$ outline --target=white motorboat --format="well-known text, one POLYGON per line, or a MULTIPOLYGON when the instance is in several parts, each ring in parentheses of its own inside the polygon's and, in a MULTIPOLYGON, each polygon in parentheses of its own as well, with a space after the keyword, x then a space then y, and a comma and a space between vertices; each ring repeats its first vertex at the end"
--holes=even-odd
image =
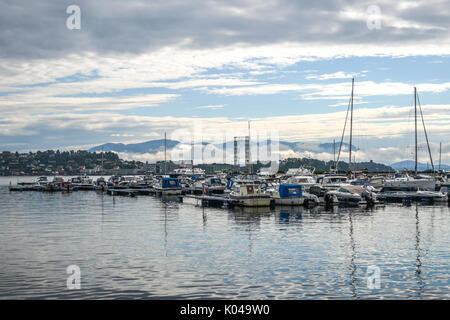
POLYGON ((417 188, 403 188, 387 187, 383 187, 377 197, 380 200, 391 202, 414 201, 444 202, 448 202, 448 193, 447 188, 444 187, 439 191, 421 190, 417 188))
POLYGON ((376 201, 376 194, 369 189, 363 186, 355 185, 349 185, 347 186, 342 186, 335 190, 327 192, 324 197, 325 202, 327 202, 328 197, 336 197, 340 204, 349 204, 347 205, 358 204, 364 200, 368 204, 374 204, 376 201))
POLYGON ((236 200, 236 206, 253 207, 266 207, 270 206, 271 198, 269 194, 264 193, 261 189, 261 185, 249 182, 238 182, 231 187, 231 191, 229 195, 230 199, 236 200))
POLYGON ((38 178, 37 181, 32 184, 32 188, 35 190, 41 191, 48 187, 49 183, 50 183, 47 177, 46 176, 42 176, 38 178))
POLYGON ((393 178, 384 180, 383 187, 400 189, 404 188, 409 189, 414 189, 427 190, 434 191, 436 186, 436 182, 434 178, 430 177, 429 178, 425 177, 417 177, 419 178, 409 176, 407 173, 396 173, 393 178))
POLYGON ((203 184, 204 189, 207 193, 214 194, 223 194, 226 186, 222 181, 220 178, 214 177, 209 177, 211 178, 207 178, 203 184))
POLYGON ((316 179, 312 176, 300 175, 296 175, 288 178, 286 181, 287 184, 298 184, 302 186, 303 190, 307 192, 309 191, 311 186, 313 186, 317 184, 316 179))
POLYGON ((75 177, 71 179, 71 182, 74 188, 74 190, 95 190, 96 188, 96 186, 92 178, 90 178, 87 176, 78 176, 80 177, 75 177))
POLYGON ((176 178, 163 177, 159 183, 159 184, 155 185, 154 188, 157 194, 160 195, 168 196, 173 195, 180 195, 182 192, 181 183, 180 185, 180 180, 176 178))
POLYGON ((319 203, 319 198, 316 196, 303 191, 302 186, 298 184, 280 184, 277 191, 269 191, 270 196, 275 200, 276 205, 303 206, 318 205, 319 203))

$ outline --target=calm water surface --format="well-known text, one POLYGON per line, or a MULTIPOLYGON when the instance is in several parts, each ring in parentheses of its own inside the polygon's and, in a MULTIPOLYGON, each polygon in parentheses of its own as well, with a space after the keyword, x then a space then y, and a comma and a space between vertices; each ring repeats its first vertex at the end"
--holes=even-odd
POLYGON ((412 299, 450 298, 449 262, 450 258, 450 208, 446 206, 412 206, 390 205, 371 210, 359 209, 337 209, 331 212, 318 208, 311 210, 300 208, 245 210, 206 209, 149 196, 139 196, 135 198, 112 197, 94 192, 74 192, 70 194, 29 192, 8 192, 9 178, 1 178, 0 186, 0 298, 38 298, 113 299, 117 298, 236 299, 412 299), (75 264, 81 268, 81 290, 68 290, 66 267, 75 264), (367 266, 378 266, 381 272, 381 289, 367 289, 367 266))

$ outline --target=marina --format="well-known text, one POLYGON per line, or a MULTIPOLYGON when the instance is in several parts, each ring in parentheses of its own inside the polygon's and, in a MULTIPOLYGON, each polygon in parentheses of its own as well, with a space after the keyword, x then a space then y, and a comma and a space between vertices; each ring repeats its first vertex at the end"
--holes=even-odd
POLYGON ((111 196, 178 196, 181 202, 183 197, 200 200, 203 204, 213 204, 217 206, 220 202, 224 207, 233 206, 258 207, 271 207, 278 205, 311 207, 317 205, 327 206, 340 205, 356 205, 369 206, 382 203, 409 201, 426 201, 440 204, 449 202, 449 195, 450 189, 442 181, 449 175, 445 172, 434 177, 427 177, 427 179, 399 178, 397 172, 392 178, 386 177, 381 185, 372 186, 369 178, 365 178, 366 183, 362 184, 351 183, 345 175, 311 175, 306 185, 306 192, 301 184, 287 183, 293 178, 282 174, 270 177, 266 175, 254 175, 247 177, 240 175, 226 178, 220 177, 198 177, 192 178, 176 174, 171 177, 166 176, 145 176, 127 177, 124 181, 121 177, 113 176, 109 177, 107 184, 105 177, 85 177, 85 182, 79 182, 81 178, 70 178, 54 177, 51 181, 46 177, 34 177, 22 178, 28 181, 16 182, 15 186, 10 179, 8 187, 9 192, 24 192, 28 191, 43 192, 62 192, 67 193, 80 191, 93 191, 107 194, 111 196), (213 189, 211 181, 216 181, 213 189), (428 186, 423 189, 419 186, 428 186), (421 181, 422 185, 416 182, 421 181), (223 180, 227 183, 219 182, 223 180))

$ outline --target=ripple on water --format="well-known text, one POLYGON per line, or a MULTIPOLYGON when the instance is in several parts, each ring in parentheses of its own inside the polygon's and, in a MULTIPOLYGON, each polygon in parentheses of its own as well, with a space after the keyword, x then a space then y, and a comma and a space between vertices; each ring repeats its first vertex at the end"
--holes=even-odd
POLYGON ((71 194, 50 194, 29 192, 9 193, 6 187, 0 187, 0 298, 81 299, 205 299, 393 299, 397 298, 418 299, 449 298, 449 208, 428 206, 410 207, 391 205, 373 210, 355 209, 336 209, 331 213, 322 209, 280 208, 273 210, 228 210, 209 208, 204 209, 185 204, 143 196, 134 198, 112 197, 91 192, 75 192, 71 194), (66 267, 72 264, 78 265, 81 270, 82 290, 68 290, 66 267), (381 285, 378 290, 367 289, 367 268, 372 265, 380 267, 381 285))

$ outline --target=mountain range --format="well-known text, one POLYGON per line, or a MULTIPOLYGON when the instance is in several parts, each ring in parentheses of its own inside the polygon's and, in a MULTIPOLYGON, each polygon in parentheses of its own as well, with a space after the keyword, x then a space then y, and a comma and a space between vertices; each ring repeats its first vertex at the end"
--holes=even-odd
MULTIPOLYGON (((415 161, 409 160, 405 160, 403 161, 397 162, 390 165, 393 169, 398 170, 405 170, 403 169, 414 170, 415 168, 415 161)), ((427 164, 418 162, 418 171, 420 171, 431 170, 432 168, 431 164, 427 164)), ((450 166, 449 165, 441 164, 441 169, 444 170, 450 170, 450 166)), ((439 165, 435 163, 434 164, 435 171, 439 169, 439 165)))
MULTIPOLYGON (((154 140, 139 143, 130 144, 116 143, 108 143, 90 148, 88 152, 99 152, 103 151, 106 152, 111 151, 118 152, 142 154, 149 153, 153 154, 164 150, 164 139, 154 140)), ((294 152, 305 152, 328 153, 333 154, 334 150, 338 154, 339 148, 339 144, 334 145, 333 143, 316 143, 294 142, 279 141, 280 150, 286 151, 290 149, 294 152)), ((179 141, 167 139, 166 142, 168 151, 169 151, 180 143, 179 141)), ((349 151, 349 143, 343 143, 342 151, 349 151)), ((233 144, 232 141, 222 144, 223 146, 233 144)), ((352 150, 359 150, 356 146, 352 145, 352 150)), ((261 146, 265 141, 260 141, 261 146)), ((219 143, 216 147, 221 147, 219 143)), ((208 143, 204 142, 205 146, 208 143)), ((270 143, 270 140, 266 141, 270 143)))

